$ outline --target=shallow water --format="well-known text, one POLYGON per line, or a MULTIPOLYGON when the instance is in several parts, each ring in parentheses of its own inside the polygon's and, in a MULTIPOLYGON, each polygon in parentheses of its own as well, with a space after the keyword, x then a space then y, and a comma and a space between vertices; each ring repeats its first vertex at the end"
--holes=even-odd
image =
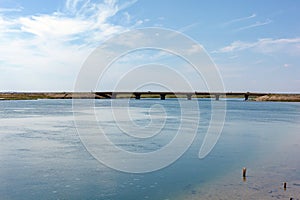
MULTIPOLYGON (((270 199, 300 199, 300 124, 300 103, 246 102, 239 99, 227 100, 226 120, 220 139, 209 155, 202 159, 198 158, 199 150, 208 127, 211 116, 211 102, 206 99, 199 100, 200 114, 199 126, 195 140, 191 146, 183 156, 170 166, 151 173, 134 174, 121 172, 109 168, 96 160, 86 149, 80 140, 75 127, 71 100, 6 101, 0 101, 0 199, 129 199, 270 199), (246 181, 241 178, 241 170, 244 166, 248 168, 246 181), (282 182, 288 182, 287 191, 282 188, 282 182)), ((134 127, 130 126, 126 118, 118 118, 120 124, 134 136, 147 136, 156 130, 158 133, 145 142, 142 138, 131 138, 120 130, 116 125, 109 109, 112 100, 97 100, 95 111, 98 120, 110 139, 119 147, 132 152, 150 152, 162 148, 174 137, 179 126, 181 113, 178 99, 168 99, 164 101, 152 99, 130 100, 131 121, 140 126, 146 126, 153 122, 153 129, 144 128, 144 132, 136 133, 134 127), (165 120, 162 129, 160 123, 165 120)), ((188 111, 193 115, 194 107, 187 107, 188 111)), ((77 114, 84 118, 87 114, 83 111, 77 114)), ((128 100, 114 100, 117 104, 128 100)), ((90 127, 91 133, 96 127, 90 127)), ((186 128, 186 132, 193 131, 186 128)), ((125 108, 119 107, 120 111, 125 108)))

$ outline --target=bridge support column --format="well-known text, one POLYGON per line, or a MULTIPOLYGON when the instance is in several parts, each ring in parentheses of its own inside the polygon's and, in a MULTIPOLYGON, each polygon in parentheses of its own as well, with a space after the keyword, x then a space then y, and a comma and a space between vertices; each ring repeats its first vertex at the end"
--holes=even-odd
POLYGON ((161 100, 165 100, 165 98, 166 94, 160 94, 160 96, 161 100))
POLYGON ((135 95, 135 99, 140 99, 141 98, 141 94, 137 93, 133 94, 135 95))
POLYGON ((247 101, 249 97, 249 93, 247 93, 243 96, 245 97, 245 101, 247 101))
POLYGON ((215 100, 218 101, 220 96, 221 95, 217 94, 215 96, 215 100))
POLYGON ((187 100, 191 100, 192 98, 192 94, 187 94, 187 100))
POLYGON ((117 98, 117 94, 116 93, 112 93, 111 98, 112 99, 116 99, 117 98))

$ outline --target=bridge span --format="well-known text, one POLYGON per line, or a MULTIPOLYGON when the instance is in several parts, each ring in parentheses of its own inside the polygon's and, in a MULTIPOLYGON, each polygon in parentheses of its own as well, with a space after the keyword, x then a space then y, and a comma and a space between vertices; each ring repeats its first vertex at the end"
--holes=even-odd
POLYGON ((264 96, 270 94, 268 93, 263 93, 241 92, 157 92, 149 91, 147 92, 95 92, 96 98, 102 98, 111 99, 122 98, 126 97, 138 99, 145 98, 161 98, 159 99, 164 100, 168 97, 173 98, 184 98, 184 97, 190 100, 193 98, 202 98, 204 97, 215 98, 215 100, 219 100, 221 96, 222 97, 226 98, 239 96, 243 97, 246 102, 251 96, 254 97, 264 96))

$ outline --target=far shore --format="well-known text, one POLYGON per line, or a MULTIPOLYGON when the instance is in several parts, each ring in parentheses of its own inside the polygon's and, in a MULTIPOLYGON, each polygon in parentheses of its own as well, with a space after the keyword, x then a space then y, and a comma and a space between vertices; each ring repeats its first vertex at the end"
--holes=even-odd
POLYGON ((270 95, 266 95, 258 97, 253 100, 258 101, 271 101, 288 102, 300 102, 300 94, 288 94, 284 95, 280 94, 272 94, 270 95))
MULTIPOLYGON (((0 92, 0 100, 27 100, 50 99, 74 99, 72 98, 81 99, 109 99, 109 96, 105 96, 97 95, 97 93, 87 92, 78 93, 68 92, 0 92)), ((300 94, 271 94, 257 96, 251 96, 248 101, 267 101, 288 102, 300 102, 300 94)), ((150 94, 143 94, 141 98, 160 98, 159 94, 154 94, 148 93, 150 94)), ((193 94, 191 98, 215 98, 214 95, 197 95, 193 94)), ((165 98, 186 98, 186 95, 182 95, 167 94, 165 98)), ((135 98, 134 94, 118 94, 117 98, 135 98)), ((233 95, 226 97, 226 95, 220 95, 220 98, 244 98, 244 95, 233 95)))

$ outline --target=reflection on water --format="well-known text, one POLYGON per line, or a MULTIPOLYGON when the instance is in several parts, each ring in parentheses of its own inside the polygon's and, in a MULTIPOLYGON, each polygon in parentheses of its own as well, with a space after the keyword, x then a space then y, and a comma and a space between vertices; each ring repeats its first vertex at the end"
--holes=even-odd
MULTIPOLYGON (((86 150, 79 139, 73 121, 72 104, 71 100, 40 100, 36 101, 0 101, 0 199, 129 199, 261 199, 279 199, 300 198, 300 158, 298 154, 300 150, 300 103, 247 102, 234 100, 228 100, 226 122, 220 139, 211 153, 204 159, 198 159, 198 153, 205 133, 208 127, 210 117, 210 100, 199 100, 201 113, 198 132, 195 141, 186 153, 177 161, 168 167, 155 172, 144 174, 132 174, 122 173, 109 168, 96 161, 86 150), (244 182, 241 175, 243 167, 247 167, 247 178, 244 182), (288 183, 286 192, 282 186, 283 181, 288 183)), ((174 136, 180 122, 180 110, 177 99, 164 100, 130 100, 130 111, 133 121, 138 125, 147 125, 153 120, 167 120, 162 132, 155 135, 145 143, 141 138, 131 139, 117 128, 109 111, 110 100, 97 100, 95 114, 101 119, 101 125, 109 134, 110 139, 121 148, 131 151, 144 152, 156 150, 167 144, 174 136), (162 113, 154 109, 149 115, 149 108, 156 104, 161 104, 165 110, 167 118, 162 119, 162 113)), ((125 129, 130 129, 123 120, 125 129)), ((79 113, 84 117, 85 113, 79 113)))

